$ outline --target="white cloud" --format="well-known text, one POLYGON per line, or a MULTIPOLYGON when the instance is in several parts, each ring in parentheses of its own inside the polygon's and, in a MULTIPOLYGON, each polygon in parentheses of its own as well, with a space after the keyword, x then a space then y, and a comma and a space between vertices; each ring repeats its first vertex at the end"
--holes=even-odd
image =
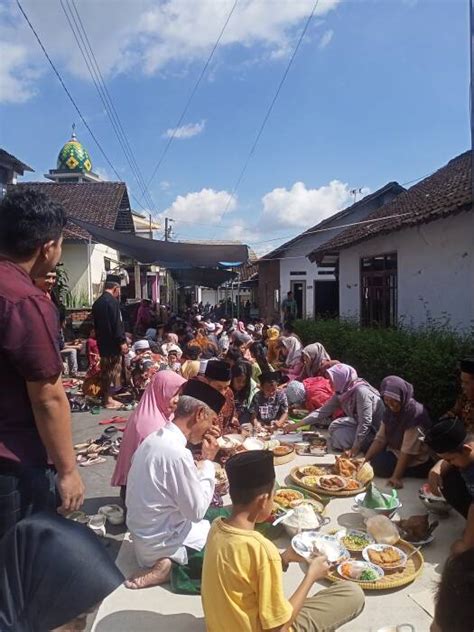
POLYGON ((22 103, 27 101, 36 93, 33 80, 37 78, 37 74, 32 68, 28 67, 28 49, 22 45, 0 40, 0 103, 22 103))
POLYGON ((166 180, 162 180, 159 184, 160 190, 165 192, 166 191, 167 191, 171 188, 172 184, 171 182, 166 180))
MULTIPOLYGON (((313 189, 308 189, 303 182, 295 182, 290 189, 282 188, 276 188, 262 197, 263 210, 259 222, 263 228, 276 230, 280 228, 298 228, 305 229, 319 222, 351 204, 353 200, 349 185, 338 180, 332 180, 329 184, 313 189)), ((363 189, 363 195, 369 193, 368 189, 363 189)))
POLYGON ((205 126, 205 119, 197 123, 192 123, 186 124, 177 128, 171 128, 167 129, 163 136, 165 138, 185 139, 198 135, 204 130, 205 126))
POLYGON ((330 29, 330 30, 325 31, 321 38, 319 43, 318 45, 319 49, 323 50, 324 49, 330 44, 334 35, 334 30, 330 29))
MULTIPOLYGON (((151 75, 160 72, 181 72, 188 69, 190 63, 205 59, 213 46, 235 0, 201 0, 192 3, 188 0, 168 0, 158 3, 154 0, 109 0, 105 2, 75 2, 104 77, 133 71, 151 75)), ((240 2, 230 20, 220 44, 216 59, 224 48, 240 45, 248 60, 262 55, 252 47, 264 48, 266 60, 277 59, 290 49, 295 37, 312 8, 313 0, 246 0, 240 2)), ((9 46, 17 45, 19 50, 2 57, 2 75, 10 84, 10 100, 20 102, 32 96, 31 73, 48 67, 36 41, 15 5, 5 7, 1 6, 0 37, 9 46)), ((50 55, 61 71, 66 70, 79 78, 91 80, 58 0, 22 0, 25 10, 44 43, 50 55)), ((320 18, 336 8, 342 0, 320 0, 315 13, 320 18)), ((318 27, 315 19, 313 27, 318 27)))
MULTIPOLYGON (((199 222, 210 224, 218 224, 226 213, 229 213, 236 209, 238 201, 225 190, 217 191, 211 188, 203 188, 201 191, 189 193, 183 196, 181 195, 177 196, 173 203, 160 215, 170 217, 178 221, 182 220, 184 225, 188 222, 196 223, 196 229, 199 222)), ((178 223, 177 229, 181 227, 178 223)))

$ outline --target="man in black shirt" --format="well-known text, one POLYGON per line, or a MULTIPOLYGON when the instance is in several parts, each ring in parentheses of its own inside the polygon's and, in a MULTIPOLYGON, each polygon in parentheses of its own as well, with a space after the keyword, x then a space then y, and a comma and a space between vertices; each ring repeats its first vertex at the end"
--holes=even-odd
POLYGON ((120 278, 109 274, 104 287, 104 292, 94 303, 92 308, 97 342, 101 359, 101 389, 104 406, 108 409, 118 409, 123 405, 111 397, 111 385, 118 386, 120 379, 122 360, 122 354, 127 353, 128 349, 120 308, 120 278))

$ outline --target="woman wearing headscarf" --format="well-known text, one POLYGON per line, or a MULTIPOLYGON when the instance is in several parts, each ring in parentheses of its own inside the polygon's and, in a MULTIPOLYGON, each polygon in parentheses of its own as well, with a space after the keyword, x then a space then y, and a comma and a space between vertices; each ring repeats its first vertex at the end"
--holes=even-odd
POLYGON ((267 347, 268 351, 267 357, 268 361, 271 365, 277 364, 279 359, 279 343, 280 331, 278 327, 274 326, 267 329, 266 334, 267 347))
POLYGON ((186 380, 180 375, 172 371, 159 371, 146 388, 138 406, 129 418, 123 437, 111 484, 115 486, 125 487, 133 455, 139 446, 149 434, 158 430, 171 420, 177 404, 180 389, 186 380))
POLYGON ((258 389, 257 384, 252 376, 252 367, 248 362, 242 361, 238 361, 231 369, 231 387, 234 397, 235 411, 235 415, 241 425, 242 424, 250 422, 251 415, 249 410, 253 397, 258 389))
POLYGON ((0 541, 0 631, 5 632, 47 632, 51 630, 73 630, 79 619, 122 584, 124 578, 110 558, 106 549, 89 528, 55 514, 40 512, 19 522, 8 531, 0 541))
POLYGON ((331 361, 329 354, 321 343, 313 343, 303 348, 302 353, 302 358, 304 366, 302 377, 315 377, 323 375, 327 362, 331 361))
POLYGON ((414 390, 412 385, 398 376, 389 376, 383 380, 379 390, 385 404, 385 409, 381 426, 374 440, 365 457, 366 461, 370 461, 376 475, 389 478, 388 483, 398 489, 403 487, 403 477, 425 478, 428 474, 433 463, 431 459, 429 450, 420 437, 420 431, 426 432, 431 426, 431 421, 425 406, 414 399, 414 390))
POLYGON ((355 369, 348 365, 340 363, 329 368, 326 372, 335 392, 334 396, 322 407, 308 416, 296 425, 297 427, 309 424, 329 424, 329 435, 332 448, 338 451, 348 451, 351 456, 356 456, 361 452, 365 453, 369 448, 379 428, 384 412, 384 404, 379 392, 363 379, 359 378, 355 369), (332 415, 341 408, 344 415, 330 422, 332 415))
POLYGON ((281 372, 287 375, 289 380, 296 380, 300 378, 303 369, 302 350, 302 345, 298 338, 292 336, 287 337, 282 337, 280 340, 280 344, 283 351, 283 355, 285 356, 284 366, 280 368, 281 372))

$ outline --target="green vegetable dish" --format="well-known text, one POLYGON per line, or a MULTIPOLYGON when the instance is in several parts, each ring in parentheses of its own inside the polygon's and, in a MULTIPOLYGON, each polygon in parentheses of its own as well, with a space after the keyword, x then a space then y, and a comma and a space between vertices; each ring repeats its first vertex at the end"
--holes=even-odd
POLYGON ((378 579, 378 575, 374 570, 370 569, 366 569, 361 572, 360 577, 359 576, 360 581, 365 581, 370 582, 379 580, 378 579))
POLYGON ((362 550, 372 542, 369 539, 363 536, 355 535, 348 535, 342 538, 342 542, 345 547, 350 550, 362 550))

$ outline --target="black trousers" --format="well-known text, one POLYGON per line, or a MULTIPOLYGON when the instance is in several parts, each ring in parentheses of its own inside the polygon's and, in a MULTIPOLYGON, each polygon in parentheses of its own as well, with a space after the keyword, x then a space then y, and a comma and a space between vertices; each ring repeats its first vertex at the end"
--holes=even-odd
POLYGON ((451 467, 442 478, 442 492, 448 503, 459 513, 466 519, 473 500, 468 490, 465 482, 460 472, 457 468, 451 467))
POLYGON ((28 467, 4 460, 0 462, 0 540, 7 530, 24 518, 39 511, 55 511, 57 507, 57 499, 55 481, 55 473, 53 469, 48 467, 28 467))
MULTIPOLYGON (((397 462, 397 458, 395 454, 389 450, 385 450, 376 456, 371 460, 371 464, 374 470, 376 476, 384 478, 390 478, 394 472, 397 462)), ((430 458, 427 462, 413 467, 409 467, 405 470, 404 477, 417 478, 426 478, 433 464, 430 458)))

